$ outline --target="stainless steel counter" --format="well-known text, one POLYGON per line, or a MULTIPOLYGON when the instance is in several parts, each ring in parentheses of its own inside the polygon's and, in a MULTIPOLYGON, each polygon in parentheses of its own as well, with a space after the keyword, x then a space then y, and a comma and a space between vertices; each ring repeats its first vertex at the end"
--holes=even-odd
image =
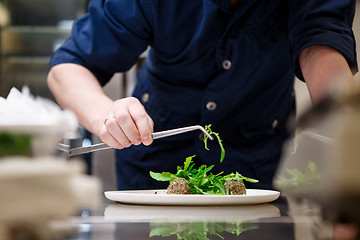
POLYGON ((81 216, 72 218, 65 221, 53 222, 53 226, 66 226, 73 230, 69 232, 62 239, 132 239, 248 239, 274 239, 279 240, 304 239, 308 240, 317 239, 332 239, 332 226, 318 223, 319 215, 316 207, 307 201, 293 202, 289 204, 284 197, 274 202, 266 204, 241 206, 160 206, 128 205, 112 202, 108 202, 101 208, 95 211, 83 211, 81 216), (296 206, 294 210, 292 206, 296 206))

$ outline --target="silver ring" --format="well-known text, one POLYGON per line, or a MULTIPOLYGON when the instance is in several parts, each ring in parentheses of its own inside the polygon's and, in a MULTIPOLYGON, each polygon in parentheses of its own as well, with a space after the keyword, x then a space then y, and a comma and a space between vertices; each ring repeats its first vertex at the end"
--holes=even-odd
POLYGON ((106 125, 106 122, 110 119, 114 118, 115 120, 115 116, 113 115, 111 116, 106 117, 106 119, 104 121, 104 125, 106 125))

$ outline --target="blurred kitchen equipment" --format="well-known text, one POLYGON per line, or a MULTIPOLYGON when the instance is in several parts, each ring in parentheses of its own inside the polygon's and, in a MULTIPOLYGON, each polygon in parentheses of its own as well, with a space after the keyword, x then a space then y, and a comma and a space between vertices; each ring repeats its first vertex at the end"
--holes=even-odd
POLYGON ((47 98, 54 99, 47 86, 46 82, 46 78, 50 68, 49 64, 49 60, 55 48, 70 36, 71 26, 72 21, 85 14, 87 7, 88 0, 64 0, 60 1, 54 0, 0 0, 0 4, 7 10, 3 12, 0 6, 0 96, 6 96, 12 87, 20 88, 24 85, 28 85, 33 93, 47 98), (1 25, 1 21, 6 25, 1 25))
MULTIPOLYGON (((23 146, 23 148, 29 148, 29 152, 28 156, 46 156, 54 154, 56 149, 57 144, 61 138, 69 134, 77 131, 77 120, 74 114, 69 111, 64 111, 56 104, 48 99, 33 96, 30 92, 29 88, 25 86, 22 91, 12 88, 7 98, 0 98, 0 150, 1 148, 0 156, 7 156, 4 153, 12 147, 18 147, 14 142, 18 139, 24 144, 26 144, 25 140, 28 138, 28 146, 23 146)), ((19 147, 10 155, 17 155, 16 150, 21 150, 19 147)))
POLYGON ((296 135, 285 144, 279 167, 274 179, 274 186, 291 199, 299 200, 305 198, 310 199, 319 204, 322 210, 323 220, 333 223, 340 222, 347 222, 356 223, 360 229, 360 147, 360 88, 358 84, 350 87, 338 86, 328 97, 301 116, 296 126, 296 135))
POLYGON ((9 24, 10 20, 10 15, 8 10, 1 1, 0 4, 0 28, 5 26, 9 24))
MULTIPOLYGON (((112 147, 110 147, 104 143, 100 143, 84 147, 70 148, 70 145, 59 143, 57 147, 57 149, 63 151, 68 154, 69 157, 86 153, 102 150, 110 149, 112 147)), ((213 138, 202 126, 198 125, 193 125, 195 126, 191 126, 179 128, 168 130, 157 132, 152 133, 152 139, 157 139, 171 136, 184 133, 191 131, 197 130, 201 130, 210 140, 213 140, 213 138)))
POLYGON ((97 178, 83 174, 84 167, 81 161, 68 161, 64 159, 49 156, 47 157, 35 157, 31 158, 18 156, 16 157, 0 158, 0 187, 1 191, 0 198, 0 239, 8 240, 19 239, 55 239, 50 237, 54 233, 49 224, 52 220, 63 219, 74 215, 84 209, 91 209, 97 207, 101 200, 101 185, 97 178), (16 238, 15 231, 24 232, 34 237, 16 238))
POLYGON ((0 239, 8 240, 19 239, 52 239, 53 230, 49 224, 52 220, 71 216, 83 210, 96 207, 100 202, 102 191, 100 181, 95 177, 86 175, 84 163, 78 159, 69 160, 54 156, 57 144, 62 137, 77 131, 77 120, 73 114, 62 110, 50 100, 32 96, 28 88, 24 87, 21 92, 13 87, 7 98, 0 98, 0 187, 1 191, 0 198, 0 239))

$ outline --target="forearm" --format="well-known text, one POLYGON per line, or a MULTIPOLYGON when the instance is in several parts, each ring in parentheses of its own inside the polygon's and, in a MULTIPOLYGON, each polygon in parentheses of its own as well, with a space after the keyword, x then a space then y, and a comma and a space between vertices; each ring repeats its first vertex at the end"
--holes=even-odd
POLYGON ((60 106, 64 108, 73 111, 78 118, 79 124, 81 125, 94 134, 99 135, 99 124, 102 124, 106 115, 112 107, 113 101, 105 95, 100 85, 92 73, 85 68, 81 66, 73 64, 61 64, 52 68, 48 76, 48 84, 50 89, 60 106))
POLYGON ((52 68, 48 76, 48 85, 60 105, 64 108, 73 111, 78 118, 80 124, 88 130, 98 136, 105 143, 112 147, 121 149, 125 147, 129 147, 133 144, 138 145, 142 143, 149 146, 152 142, 151 135, 153 131, 153 121, 147 114, 145 109, 138 99, 131 97, 113 101, 105 95, 100 85, 95 77, 90 71, 83 67, 75 64, 61 64, 52 68), (105 124, 105 119, 108 119, 105 124))
POLYGON ((352 84, 354 80, 353 76, 346 60, 339 52, 331 48, 323 46, 314 46, 306 49, 300 54, 299 59, 300 66, 306 83, 308 87, 312 102, 315 103, 319 102, 322 98, 328 94, 332 86, 338 86, 338 84, 352 84))

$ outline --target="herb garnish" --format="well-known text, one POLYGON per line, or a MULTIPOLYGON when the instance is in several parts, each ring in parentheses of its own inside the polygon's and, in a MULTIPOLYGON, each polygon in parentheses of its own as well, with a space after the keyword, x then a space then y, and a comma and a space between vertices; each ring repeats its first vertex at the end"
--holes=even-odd
MULTIPOLYGON (((208 167, 205 165, 201 165, 198 169, 194 168, 195 164, 192 160, 195 156, 195 155, 187 157, 184 163, 183 167, 177 166, 177 173, 175 174, 168 172, 157 173, 150 171, 150 176, 154 179, 160 181, 168 181, 170 182, 178 178, 182 178, 188 181, 190 185, 190 194, 208 194, 227 195, 231 194, 229 187, 226 189, 224 189, 224 183, 232 180, 237 181, 243 183, 244 180, 248 182, 254 183, 258 183, 258 180, 242 176, 242 175, 237 172, 222 176, 223 172, 216 174, 209 173, 214 168, 214 164, 208 167)), ((211 131, 211 124, 205 126, 205 130, 211 135, 215 135, 218 141, 221 151, 220 162, 222 162, 225 157, 225 150, 220 137, 218 133, 211 131)), ((209 150, 207 144, 207 140, 208 138, 206 134, 204 134, 204 139, 205 149, 209 150)), ((246 195, 246 188, 245 193, 246 195)))
POLYGON ((186 179, 189 183, 191 188, 190 194, 207 194, 228 195, 230 191, 226 191, 223 186, 226 181, 233 180, 243 182, 244 180, 252 183, 256 183, 259 181, 254 179, 245 177, 237 172, 222 176, 223 172, 214 175, 209 171, 215 166, 213 165, 208 167, 205 165, 201 165, 198 169, 194 168, 195 162, 194 164, 192 160, 195 155, 186 158, 183 168, 178 166, 177 169, 177 173, 173 174, 168 172, 157 173, 150 171, 150 176, 156 180, 161 181, 171 181, 177 178, 182 178, 186 179))
MULTIPOLYGON (((215 135, 216 139, 217 138, 219 145, 221 149, 221 153, 220 162, 222 162, 225 157, 225 150, 223 146, 222 141, 218 133, 212 131, 211 128, 211 124, 205 126, 205 130, 211 135, 215 135)), ((207 146, 207 143, 208 137, 205 133, 204 135, 204 139, 203 140, 205 145, 205 149, 209 150, 207 146)))

